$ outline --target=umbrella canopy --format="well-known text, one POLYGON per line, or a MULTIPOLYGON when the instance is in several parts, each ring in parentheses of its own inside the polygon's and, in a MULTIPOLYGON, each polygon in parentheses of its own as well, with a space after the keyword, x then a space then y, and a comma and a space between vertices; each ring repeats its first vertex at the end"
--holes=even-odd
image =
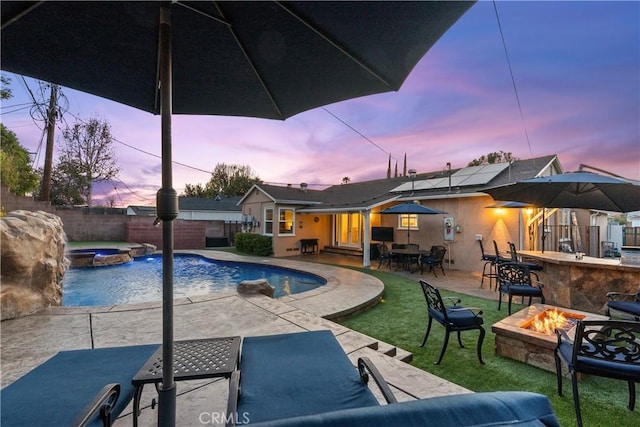
POLYGON ((532 204, 520 202, 508 201, 500 201, 488 206, 485 206, 485 208, 498 208, 496 209, 502 208, 515 209, 519 208, 536 207, 532 204))
POLYGON ((211 114, 284 119, 302 111, 341 100, 398 89, 414 66, 447 29, 469 9, 474 2, 277 2, 201 1, 19 2, 4 1, 0 3, 2 21, 0 61, 3 70, 55 83, 106 98, 150 112, 162 114, 162 186, 158 193, 156 207, 163 226, 163 380, 159 388, 159 422, 163 425, 175 425, 175 386, 173 375, 173 222, 178 213, 177 194, 172 185, 171 114, 211 114))
POLYGON ((441 211, 437 209, 431 208, 415 203, 402 203, 386 209, 379 212, 381 214, 445 214, 448 212, 441 211))
MULTIPOLYGON (((441 211, 437 209, 431 208, 415 203, 407 202, 390 207, 379 212, 381 214, 403 214, 412 215, 410 214, 421 215, 445 214, 448 212, 441 211)), ((410 241, 410 232, 411 228, 409 224, 407 224, 407 243, 411 242, 410 241)))
POLYGON ((170 4, 173 75, 172 106, 174 114, 206 114, 284 119, 303 111, 331 103, 370 94, 398 90, 414 66, 450 26, 471 6, 471 2, 331 2, 220 1, 21 2, 3 1, 1 5, 2 19, 2 69, 59 84, 103 97, 150 112, 159 113, 159 9, 162 4, 170 4))
POLYGON ((527 203, 537 207, 558 208, 579 208, 618 212, 628 212, 640 210, 640 186, 636 182, 600 175, 595 173, 582 171, 583 172, 573 172, 530 179, 511 184, 483 190, 495 199, 527 203))

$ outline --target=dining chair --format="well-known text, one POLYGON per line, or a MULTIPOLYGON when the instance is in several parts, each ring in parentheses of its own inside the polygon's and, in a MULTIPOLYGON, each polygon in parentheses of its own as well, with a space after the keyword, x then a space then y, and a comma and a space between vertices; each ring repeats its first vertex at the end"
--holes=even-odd
POLYGON ((421 275, 424 271, 424 267, 429 265, 429 271, 434 273, 437 278, 436 267, 440 267, 443 275, 446 275, 445 271, 443 267, 443 263, 444 257, 446 253, 446 247, 437 245, 432 247, 430 253, 427 255, 420 255, 420 261, 421 275))
POLYGON ((391 270, 391 266, 392 256, 387 245, 383 243, 378 245, 379 259, 378 269, 382 267, 382 265, 386 265, 391 270))
POLYGON ((534 286, 529 268, 525 265, 512 262, 506 262, 497 264, 498 274, 498 283, 499 291, 498 310, 501 310, 502 297, 505 293, 508 297, 508 313, 511 314, 512 298, 515 296, 521 296, 524 304, 524 298, 528 296, 530 305, 533 297, 540 298, 543 305, 546 301, 542 290, 543 284, 538 281, 534 286))
POLYGON ((419 280, 427 305, 427 310, 428 322, 424 338, 420 347, 424 347, 430 332, 433 319, 445 327, 445 336, 442 348, 439 356, 435 364, 439 364, 443 357, 449 341, 449 336, 451 332, 456 332, 460 347, 464 348, 461 338, 461 331, 478 330, 479 334, 477 345, 477 357, 481 364, 484 364, 481 353, 482 346, 485 335, 485 331, 483 327, 482 311, 474 307, 462 307, 460 298, 450 297, 442 297, 438 289, 423 280, 419 280), (444 299, 448 300, 448 305, 445 305, 444 299))
POLYGON ((629 397, 627 406, 630 411, 634 411, 635 403, 635 384, 640 382, 640 323, 635 321, 593 320, 595 321, 579 321, 575 328, 575 334, 573 340, 563 329, 556 329, 557 343, 554 352, 558 392, 558 396, 562 396, 562 365, 567 366, 571 379, 575 413, 578 427, 583 427, 578 391, 578 373, 621 380, 628 382, 629 397))

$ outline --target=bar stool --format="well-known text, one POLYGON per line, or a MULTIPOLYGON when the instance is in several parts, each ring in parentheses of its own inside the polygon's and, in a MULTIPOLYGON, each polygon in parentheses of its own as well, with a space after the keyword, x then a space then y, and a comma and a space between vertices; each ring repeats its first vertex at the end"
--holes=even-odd
POLYGON ((531 273, 535 276, 537 281, 539 281, 538 275, 536 272, 542 270, 542 266, 534 262, 526 262, 522 261, 520 256, 517 253, 515 244, 511 242, 507 242, 510 248, 511 257, 513 262, 527 267, 531 273))
POLYGON ((496 255, 486 254, 481 240, 477 240, 480 246, 482 258, 481 256, 481 260, 485 262, 483 268, 482 276, 481 281, 480 288, 482 288, 484 279, 486 276, 489 280, 489 289, 491 289, 491 283, 493 279, 497 280, 497 270, 496 265, 497 257, 496 255), (489 267, 489 271, 487 273, 487 267, 489 267))

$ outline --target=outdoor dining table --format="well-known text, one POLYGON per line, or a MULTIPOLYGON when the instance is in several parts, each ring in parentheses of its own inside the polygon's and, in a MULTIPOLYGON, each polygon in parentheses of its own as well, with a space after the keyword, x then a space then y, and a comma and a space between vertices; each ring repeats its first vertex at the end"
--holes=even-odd
POLYGON ((400 248, 396 249, 391 249, 390 252, 391 255, 397 255, 402 259, 402 263, 409 272, 414 273, 411 269, 412 259, 416 258, 416 264, 420 263, 419 262, 419 258, 423 255, 428 255, 431 253, 429 250, 425 250, 405 248, 400 248))

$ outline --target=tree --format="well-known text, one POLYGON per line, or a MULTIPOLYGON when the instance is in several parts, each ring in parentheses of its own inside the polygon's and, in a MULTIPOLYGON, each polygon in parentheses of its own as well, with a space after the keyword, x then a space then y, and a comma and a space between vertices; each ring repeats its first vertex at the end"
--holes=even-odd
MULTIPOLYGON (((70 128, 65 129, 63 133, 64 144, 60 151, 59 162, 56 168, 60 169, 69 174, 70 185, 77 185, 77 190, 82 197, 85 204, 91 206, 92 199, 91 194, 93 182, 108 180, 116 177, 119 171, 117 165, 115 153, 112 146, 114 141, 111 132, 109 123, 93 118, 85 122, 76 123, 70 128)), ((52 192, 54 191, 52 181, 52 192)))
POLYGON ((9 99, 13 96, 11 90, 12 89, 8 87, 10 83, 11 79, 8 77, 4 75, 0 75, 0 99, 4 100, 9 99))
POLYGON ((349 184, 351 180, 350 177, 346 176, 342 178, 342 185, 344 185, 349 184))
POLYGON ((470 161, 467 166, 477 166, 491 164, 512 162, 519 159, 513 156, 511 152, 498 151, 500 152, 494 152, 484 155, 477 159, 470 161))
POLYGON ((15 194, 23 196, 27 193, 37 190, 39 182, 39 176, 31 165, 31 161, 29 153, 26 149, 21 146, 15 133, 7 129, 4 125, 0 124, 0 184, 6 187, 15 194))
POLYGON ((86 203, 84 195, 88 192, 90 187, 86 177, 79 171, 79 164, 75 162, 71 162, 63 160, 58 162, 52 170, 51 185, 51 193, 50 197, 52 205, 82 205, 86 203))
POLYGON ((200 183, 196 184, 186 184, 183 196, 191 197, 200 197, 213 198, 217 196, 239 196, 243 195, 256 183, 262 182, 254 173, 249 166, 243 165, 229 165, 222 163, 217 163, 212 173, 211 178, 204 186, 200 183))

